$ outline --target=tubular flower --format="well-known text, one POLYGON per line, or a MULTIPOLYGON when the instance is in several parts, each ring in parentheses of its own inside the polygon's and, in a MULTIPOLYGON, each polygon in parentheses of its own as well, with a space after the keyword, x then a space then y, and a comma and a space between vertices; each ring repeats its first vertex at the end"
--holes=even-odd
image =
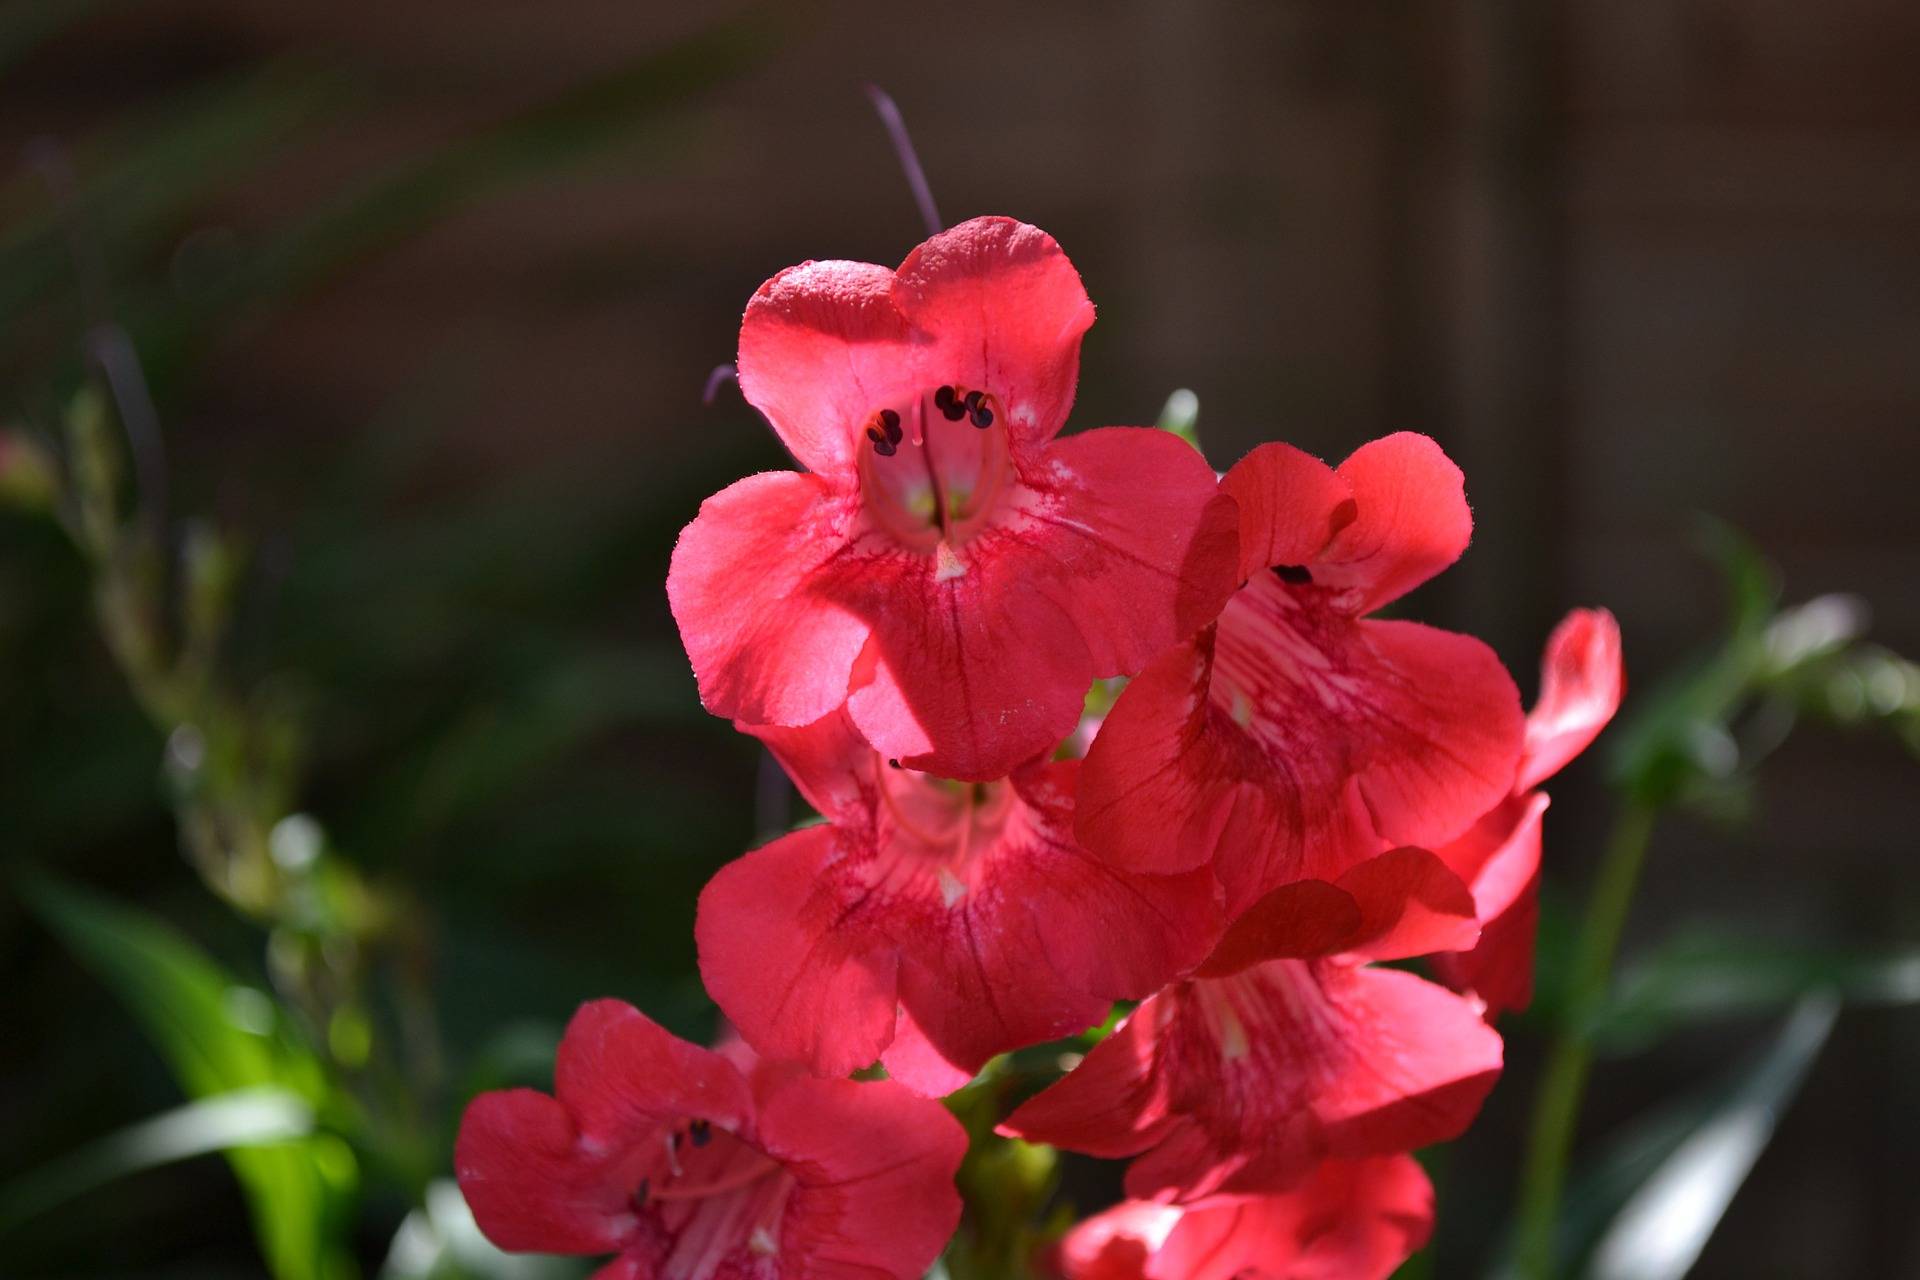
POLYGON ((1436 852, 1471 888, 1483 934, 1470 951, 1437 955, 1434 972, 1455 989, 1470 991, 1484 1003, 1488 1017, 1527 1007, 1532 995, 1543 816, 1549 797, 1537 788, 1587 747, 1617 712, 1625 686, 1621 638, 1617 621, 1604 609, 1576 609, 1568 614, 1550 636, 1543 654, 1540 697, 1526 718, 1524 746, 1514 791, 1459 838, 1436 852))
POLYGON ((1428 1179, 1415 1160, 1403 1155, 1363 1160, 1325 1162, 1291 1191, 1273 1195, 1214 1198, 1186 1206, 1131 1200, 1078 1224, 1061 1242, 1058 1268, 1065 1280, 1383 1280, 1427 1241, 1433 1222, 1433 1193, 1428 1179))
POLYGON ((1470 893, 1432 853, 1406 847, 1361 863, 1337 881, 1301 880, 1266 895, 1241 917, 1195 974, 1148 999, 1065 1078, 1015 1109, 1001 1132, 1106 1157, 1139 1156, 1127 1173, 1126 1188, 1133 1198, 1190 1202, 1219 1193, 1259 1194, 1293 1187, 1323 1160, 1395 1154, 1456 1136, 1466 1128, 1500 1071, 1503 1046, 1470 1001, 1405 972, 1366 967, 1366 962, 1465 948, 1477 934, 1470 893))
POLYGON ((801 727, 846 704, 859 730, 883 755, 951 778, 993 781, 1069 734, 1092 679, 1130 673, 1213 618, 1231 589, 1236 529, 1205 460, 1168 432, 1108 427, 1056 441, 1073 399, 1082 337, 1094 315, 1076 271, 1050 236, 1007 218, 980 218, 938 234, 914 250, 897 271, 852 261, 811 262, 780 273, 754 294, 743 320, 738 365, 740 387, 807 471, 755 474, 708 499, 674 548, 668 595, 708 709, 749 723, 801 727))
POLYGON ((821 1075, 841 1075, 881 1059, 895 1079, 918 1092, 942 1095, 962 1085, 995 1053, 1079 1031, 1105 1017, 1114 999, 1143 997, 1204 956, 1219 932, 1215 885, 1204 870, 1168 877, 1124 873, 1078 848, 1070 834, 1077 761, 1031 762, 996 782, 955 782, 893 766, 863 742, 844 709, 802 729, 754 728, 827 821, 780 838, 721 869, 702 894, 696 926, 702 973, 710 993, 747 1040, 768 1056, 798 1060, 821 1075))
POLYGON ((1459 472, 1431 439, 1403 432, 1365 445, 1335 469, 1287 445, 1269 444, 1252 451, 1221 483, 1239 505, 1241 585, 1213 626, 1156 658, 1122 693, 1087 756, 1076 829, 1085 846, 1131 870, 1169 873, 1212 862, 1233 912, 1289 880, 1335 877, 1385 843, 1430 846, 1456 838, 1511 790, 1523 734, 1517 689, 1490 649, 1473 638, 1412 623, 1365 617, 1439 572, 1464 550, 1472 528, 1459 472))
POLYGON ((888 1082, 823 1081, 737 1053, 713 1052, 677 1039, 628 1005, 605 999, 582 1006, 568 1027, 557 1057, 554 1097, 526 1088, 486 1093, 473 1100, 463 1119, 455 1156, 459 1183, 485 1235, 504 1250, 616 1255, 595 1280, 868 1280, 920 1277, 957 1225, 961 1205, 952 1180, 966 1148, 965 1133, 947 1111, 888 1082))

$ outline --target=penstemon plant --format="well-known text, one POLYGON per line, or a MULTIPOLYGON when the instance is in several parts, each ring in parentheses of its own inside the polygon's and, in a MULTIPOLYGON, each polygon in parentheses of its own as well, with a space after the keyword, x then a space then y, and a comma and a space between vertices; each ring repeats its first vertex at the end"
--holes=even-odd
MULTIPOLYGON (((1192 396, 1156 428, 1102 427, 1062 437, 1094 308, 1065 252, 1039 228, 996 216, 944 227, 891 101, 874 89, 930 233, 900 266, 812 261, 774 275, 746 304, 737 384, 802 468, 746 477, 707 500, 679 538, 664 586, 704 704, 759 744, 819 814, 718 870, 693 922, 701 976, 728 1024, 712 1048, 689 1043, 618 999, 583 1003, 558 1043, 551 1090, 492 1089, 467 1105, 452 1152, 460 1195, 439 1178, 456 1100, 433 1010, 429 927, 413 892, 356 870, 297 807, 297 731, 278 703, 244 693, 220 657, 239 561, 226 536, 170 527, 156 416, 130 335, 103 322, 61 435, 0 431, 0 505, 55 517, 84 556, 107 649, 167 747, 169 794, 190 859, 211 893, 266 932, 272 994, 250 988, 158 923, 33 876, 25 896, 139 1012, 194 1102, 0 1189, 0 1237, 100 1179, 202 1151, 226 1151, 250 1200, 264 1261, 283 1280, 348 1280, 362 1187, 408 1209, 381 1273, 393 1280, 550 1273, 498 1250, 603 1258, 598 1280, 1379 1280, 1420 1252, 1434 1228, 1435 1190, 1413 1153, 1464 1133, 1504 1068, 1501 1020, 1533 1003, 1546 783, 1607 727, 1625 689, 1620 629, 1604 609, 1574 609, 1547 639, 1534 706, 1484 643, 1380 613, 1457 560, 1473 532, 1463 476, 1432 439, 1404 432, 1365 444, 1336 466, 1269 442, 1218 475, 1191 433, 1192 396), (1080 1220, 1062 1192, 1062 1153, 1115 1163, 1120 1202, 1080 1220)), ((1723 645, 1641 708, 1614 761, 1621 810, 1567 968, 1534 1015, 1551 1035, 1503 1274, 1682 1276, 1720 1212, 1686 1188, 1687 1232, 1654 1213, 1656 1248, 1568 1209, 1574 1130, 1591 1064, 1615 1024, 1703 1006, 1718 988, 1801 1001, 1753 1106, 1775 1112, 1831 1025, 1833 991, 1914 1001, 1911 972, 1817 962, 1789 981, 1747 959, 1739 981, 1691 983, 1686 963, 1615 987, 1611 968, 1658 815, 1677 808, 1724 816, 1745 810, 1754 767, 1803 715, 1890 726, 1920 748, 1920 667, 1861 643, 1858 603, 1828 596, 1785 611, 1760 560, 1721 530, 1737 604, 1723 645)))
MULTIPOLYGON (((813 261, 775 275, 748 303, 739 343, 738 384, 806 470, 748 476, 706 502, 676 546, 666 588, 707 708, 763 742, 822 817, 725 866, 702 892, 695 931, 703 980, 738 1035, 711 1052, 676 1040, 628 1005, 585 1006, 560 1045, 554 1097, 527 1090, 481 1096, 464 1120, 455 1166, 480 1226, 503 1248, 616 1255, 604 1277, 920 1276, 963 1220, 954 1180, 969 1139, 938 1098, 970 1116, 975 1164, 1006 1140, 1125 1159, 1127 1202, 1068 1231, 1047 1264, 1069 1277, 1386 1276, 1428 1238, 1433 1194, 1411 1151, 1461 1134, 1501 1071, 1502 1041, 1489 1019, 1527 1001, 1544 781, 1613 716, 1622 687, 1619 633, 1606 612, 1576 611, 1549 641, 1541 701, 1530 716, 1493 652, 1472 637, 1369 616, 1454 562, 1472 530, 1461 473, 1430 438, 1406 433, 1369 443, 1335 468, 1281 443, 1260 446, 1221 477, 1174 433, 1112 426, 1061 438, 1093 309, 1065 253, 1037 227, 982 217, 933 235, 899 267, 813 261), (978 1123, 1009 1091, 974 1086, 992 1063, 1102 1024, 1118 1000, 1142 1002, 1064 1071, 1022 1076, 1019 1106, 978 1123), (1445 985, 1374 963, 1430 956, 1445 985), (1126 678, 1110 708, 1087 689, 1126 678)), ((968 1244, 948 1259, 956 1276, 1034 1265, 980 1244, 997 1187, 974 1178, 968 1244)))

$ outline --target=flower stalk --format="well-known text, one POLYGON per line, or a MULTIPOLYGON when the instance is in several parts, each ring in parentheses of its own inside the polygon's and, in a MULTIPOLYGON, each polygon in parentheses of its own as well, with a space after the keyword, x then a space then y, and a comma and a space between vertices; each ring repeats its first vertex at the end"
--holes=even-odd
POLYGON ((1613 962, 1645 859, 1657 811, 1644 801, 1628 800, 1616 818, 1581 929, 1561 1025, 1553 1041, 1534 1104, 1529 1145, 1521 1183, 1515 1258, 1519 1274, 1529 1280, 1548 1280, 1557 1273, 1556 1236, 1569 1159, 1591 1065, 1593 1028, 1610 990, 1613 962))

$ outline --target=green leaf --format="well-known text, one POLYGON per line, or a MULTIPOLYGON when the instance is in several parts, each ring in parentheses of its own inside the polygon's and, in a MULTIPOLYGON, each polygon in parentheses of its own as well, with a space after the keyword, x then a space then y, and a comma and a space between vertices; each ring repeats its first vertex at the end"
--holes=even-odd
POLYGON ((314 1131, 313 1109, 305 1099, 284 1089, 262 1088, 217 1095, 191 1102, 97 1140, 0 1187, 0 1235, 73 1198, 125 1176, 207 1154, 282 1143, 310 1136, 314 1131))
POLYGON ((1702 1019, 1770 1015, 1816 993, 1831 992, 1847 1004, 1908 1005, 1920 1003, 1920 948, 1877 955, 1818 947, 1784 947, 1777 942, 1700 933, 1680 936, 1636 961, 1619 980, 1613 997, 1592 1028, 1596 1038, 1614 1048, 1644 1043, 1677 1026, 1697 1024, 1702 1019))
MULTIPOLYGON (((1606 1148, 1568 1195, 1559 1226, 1556 1275, 1580 1275, 1592 1280, 1679 1280, 1687 1274, 1761 1154, 1831 1032, 1841 1004, 1834 995, 1824 994, 1802 999, 1766 1048, 1712 1089, 1637 1122, 1606 1148)), ((1513 1273, 1505 1267, 1496 1273, 1504 1280, 1513 1273)))
MULTIPOLYGON (((171 927, 148 915, 40 876, 22 883, 23 897, 87 967, 117 993, 163 1056, 189 1098, 204 1099, 264 1088, 285 1091, 317 1109, 326 1097, 324 1074, 316 1058, 288 1034, 276 1004, 264 993, 237 980, 171 927)), ((334 1280, 353 1271, 340 1237, 358 1176, 351 1153, 336 1136, 314 1134, 275 1145, 235 1149, 227 1157, 249 1200, 258 1239, 273 1275, 281 1280, 334 1280)))

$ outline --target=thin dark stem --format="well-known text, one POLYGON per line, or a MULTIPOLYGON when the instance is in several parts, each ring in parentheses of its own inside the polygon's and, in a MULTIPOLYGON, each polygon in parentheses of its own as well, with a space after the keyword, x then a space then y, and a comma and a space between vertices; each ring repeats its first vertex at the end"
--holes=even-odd
POLYGON ((167 475, 163 440, 156 409, 136 350, 126 330, 116 323, 109 322, 96 327, 87 337, 87 353, 106 379, 131 448, 142 514, 154 547, 164 552, 169 519, 167 475))
POLYGON ((83 307, 90 327, 84 346, 86 357, 101 370, 113 398, 132 454, 139 506, 152 545, 165 561, 169 512, 165 453, 157 414, 137 351, 125 329, 114 319, 106 256, 97 239, 89 232, 79 205, 74 169, 66 148, 53 136, 35 138, 25 149, 25 162, 38 174, 46 187, 65 236, 83 307))
POLYGON ((1518 1274, 1528 1280, 1551 1280, 1557 1270, 1556 1231, 1569 1160, 1591 1062, 1593 1024, 1604 1005, 1610 985, 1613 960, 1645 858, 1654 821, 1654 809, 1629 801, 1616 820, 1580 933, 1562 1021, 1536 1094, 1527 1157, 1521 1180, 1515 1258, 1518 1274))
POLYGON ((705 383, 702 395, 703 406, 712 407, 720 389, 725 383, 732 381, 737 385, 738 381, 737 370, 732 363, 723 363, 716 366, 709 375, 705 383))
POLYGON ((876 84, 865 85, 867 94, 889 137, 930 236, 938 234, 945 226, 939 214, 924 171, 918 158, 899 108, 892 98, 876 84))

